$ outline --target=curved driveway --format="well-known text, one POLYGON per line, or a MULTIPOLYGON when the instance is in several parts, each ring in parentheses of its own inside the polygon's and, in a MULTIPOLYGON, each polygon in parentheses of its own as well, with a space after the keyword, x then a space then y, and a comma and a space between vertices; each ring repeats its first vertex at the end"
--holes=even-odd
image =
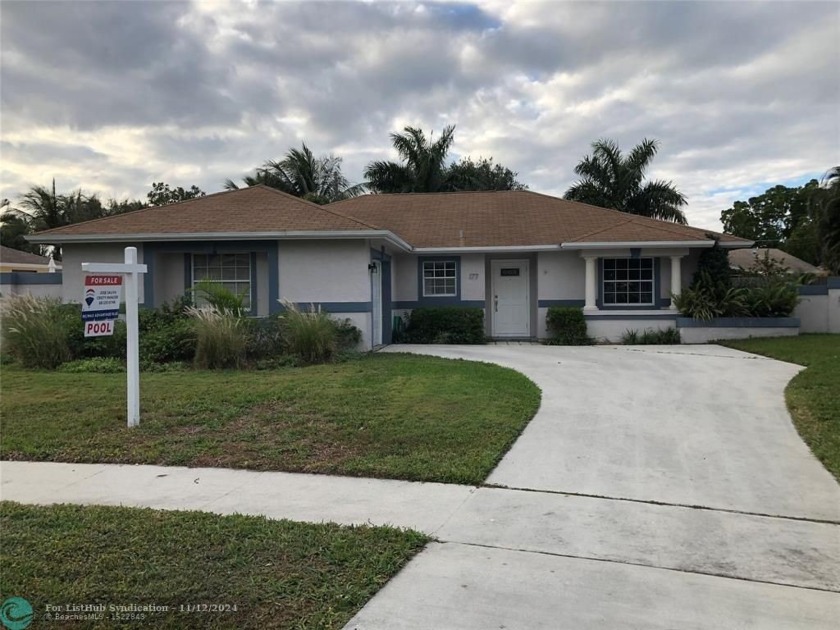
POLYGON ((400 346, 387 349, 493 362, 524 372, 543 389, 541 410, 487 480, 488 487, 477 487, 434 533, 437 538, 348 623, 347 630, 531 628, 582 630, 617 628, 653 630, 737 628, 834 630, 840 617, 840 487, 811 454, 794 429, 784 404, 783 389, 800 367, 715 346, 625 347, 552 347, 513 344, 484 346, 400 346))
POLYGON ((542 389, 542 404, 538 413, 486 482, 490 485, 753 513, 840 522, 840 487, 799 438, 784 404, 784 388, 801 367, 717 346, 640 346, 556 347, 537 345, 503 344, 484 346, 391 346, 388 351, 404 351, 497 363, 523 372, 542 389))

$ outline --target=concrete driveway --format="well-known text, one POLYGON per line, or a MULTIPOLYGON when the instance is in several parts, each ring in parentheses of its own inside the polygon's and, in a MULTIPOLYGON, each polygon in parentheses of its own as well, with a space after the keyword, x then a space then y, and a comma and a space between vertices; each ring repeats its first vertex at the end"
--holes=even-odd
POLYGON ((784 405, 783 389, 800 367, 715 346, 673 347, 550 347, 512 344, 479 347, 401 346, 386 349, 492 362, 517 369, 538 384, 544 392, 540 411, 490 477, 456 509, 436 533, 438 540, 414 560, 349 623, 347 628, 836 628, 840 610, 840 488, 799 439, 784 405))

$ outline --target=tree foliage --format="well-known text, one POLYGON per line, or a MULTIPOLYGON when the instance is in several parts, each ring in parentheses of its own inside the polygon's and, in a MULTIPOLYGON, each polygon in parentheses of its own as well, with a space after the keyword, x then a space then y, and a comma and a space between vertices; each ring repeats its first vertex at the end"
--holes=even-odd
POLYGON ((431 133, 428 137, 422 129, 406 126, 402 133, 391 133, 391 141, 399 156, 401 162, 385 161, 376 161, 369 163, 364 172, 368 188, 376 193, 447 192, 463 190, 521 190, 527 187, 516 180, 517 173, 499 164, 494 164, 492 158, 480 158, 477 162, 468 157, 456 163, 447 163, 448 154, 454 140, 455 125, 445 126, 437 140, 431 133))
POLYGON ((817 189, 812 196, 810 217, 815 226, 820 257, 822 265, 834 275, 840 275, 840 165, 832 168, 826 173, 817 189))
MULTIPOLYGON (((351 185, 342 172, 342 158, 331 155, 316 157, 306 144, 302 143, 301 149, 291 148, 281 160, 267 160, 253 175, 246 176, 243 180, 247 186, 262 184, 319 204, 324 204, 356 196, 364 192, 364 185, 351 185)), ((229 178, 223 186, 228 190, 234 190, 240 187, 229 178)))
POLYGON ((726 232, 755 241, 760 247, 776 247, 812 264, 819 264, 823 258, 818 231, 817 205, 823 189, 815 178, 800 187, 773 186, 760 195, 754 196, 745 201, 735 201, 733 206, 721 212, 721 221, 726 232))
POLYGON ((592 144, 592 154, 584 157, 575 168, 575 173, 581 178, 565 192, 565 198, 571 200, 642 216, 685 224, 687 220, 681 208, 687 204, 686 197, 676 189, 672 183, 662 180, 644 181, 645 173, 658 150, 658 141, 646 138, 625 156, 615 141, 601 138, 592 144))
POLYGON ((188 190, 181 187, 170 187, 170 185, 162 182, 153 182, 152 188, 147 194, 148 205, 153 206, 161 206, 205 196, 206 193, 193 184, 188 190))
MULTIPOLYGON (((105 205, 96 194, 86 194, 80 189, 64 194, 57 193, 54 179, 50 188, 36 185, 19 196, 17 207, 13 207, 7 199, 4 203, 5 209, 0 217, 0 239, 3 245, 24 251, 40 254, 44 252, 43 247, 28 242, 25 237, 32 233, 139 209, 146 206, 144 202, 137 200, 129 200, 119 201, 111 198, 105 205)), ((56 261, 61 259, 60 250, 56 248, 52 251, 56 261)))

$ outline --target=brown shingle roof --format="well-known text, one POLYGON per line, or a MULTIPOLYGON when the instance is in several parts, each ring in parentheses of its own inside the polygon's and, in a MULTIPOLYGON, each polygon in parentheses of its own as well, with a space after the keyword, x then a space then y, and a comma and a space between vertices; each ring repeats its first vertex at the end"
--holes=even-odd
MULTIPOLYGON (((628 214, 528 191, 499 191, 422 194, 391 194, 369 195, 334 203, 330 207, 384 229, 389 229, 416 247, 485 247, 550 245, 575 242, 680 241, 708 241, 709 231, 628 214)), ((718 235, 726 242, 749 242, 729 235, 718 235)))
MULTIPOLYGON (((392 232, 416 248, 558 245, 562 243, 708 241, 709 231, 636 216, 527 191, 517 191, 366 195, 324 206, 314 204, 262 185, 239 190, 225 192, 166 206, 150 208, 42 232, 36 235, 48 243, 50 236, 102 236, 115 235, 262 233, 270 232, 384 230, 392 232)), ((728 235, 720 235, 723 241, 749 243, 728 235)))
POLYGON ((8 264, 49 265, 50 258, 26 252, 0 245, 0 262, 8 264))
POLYGON ((214 194, 174 204, 147 208, 123 214, 71 225, 38 233, 39 237, 44 236, 202 233, 233 233, 292 231, 366 230, 372 227, 327 208, 262 185, 214 194))

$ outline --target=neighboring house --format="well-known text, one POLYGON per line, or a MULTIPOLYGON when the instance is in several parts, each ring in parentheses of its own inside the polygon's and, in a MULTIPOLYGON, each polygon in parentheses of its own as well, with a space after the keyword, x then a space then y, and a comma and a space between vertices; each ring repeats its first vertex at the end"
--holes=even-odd
POLYGON ((818 268, 788 253, 776 248, 751 248, 751 249, 732 250, 729 255, 730 267, 734 270, 749 270, 767 257, 783 266, 791 273, 802 274, 806 273, 815 274, 821 273, 818 268))
POLYGON ((61 273, 53 273, 61 270, 61 265, 57 265, 51 258, 41 256, 0 245, 0 295, 5 296, 27 294, 56 297, 61 296, 61 273))
POLYGON ((29 240, 61 246, 64 260, 64 300, 79 301, 82 294, 81 262, 121 262, 125 245, 135 245, 149 270, 140 294, 144 305, 155 306, 178 297, 204 277, 221 282, 236 292, 245 292, 251 314, 261 317, 282 310, 281 298, 306 307, 312 303, 342 318, 349 317, 363 331, 365 348, 390 342, 392 318, 421 306, 470 306, 484 309, 488 337, 519 339, 546 337, 545 311, 554 305, 583 307, 592 335, 615 340, 628 328, 673 327, 677 315, 669 301, 690 279, 701 251, 713 246, 716 238, 726 248, 750 247, 751 241, 583 204, 527 191, 368 195, 321 207, 261 185, 160 207, 154 207, 38 233, 29 240))
POLYGON ((62 269, 60 265, 56 265, 51 258, 42 256, 0 245, 0 273, 12 273, 16 272, 27 273, 47 273, 62 269))

